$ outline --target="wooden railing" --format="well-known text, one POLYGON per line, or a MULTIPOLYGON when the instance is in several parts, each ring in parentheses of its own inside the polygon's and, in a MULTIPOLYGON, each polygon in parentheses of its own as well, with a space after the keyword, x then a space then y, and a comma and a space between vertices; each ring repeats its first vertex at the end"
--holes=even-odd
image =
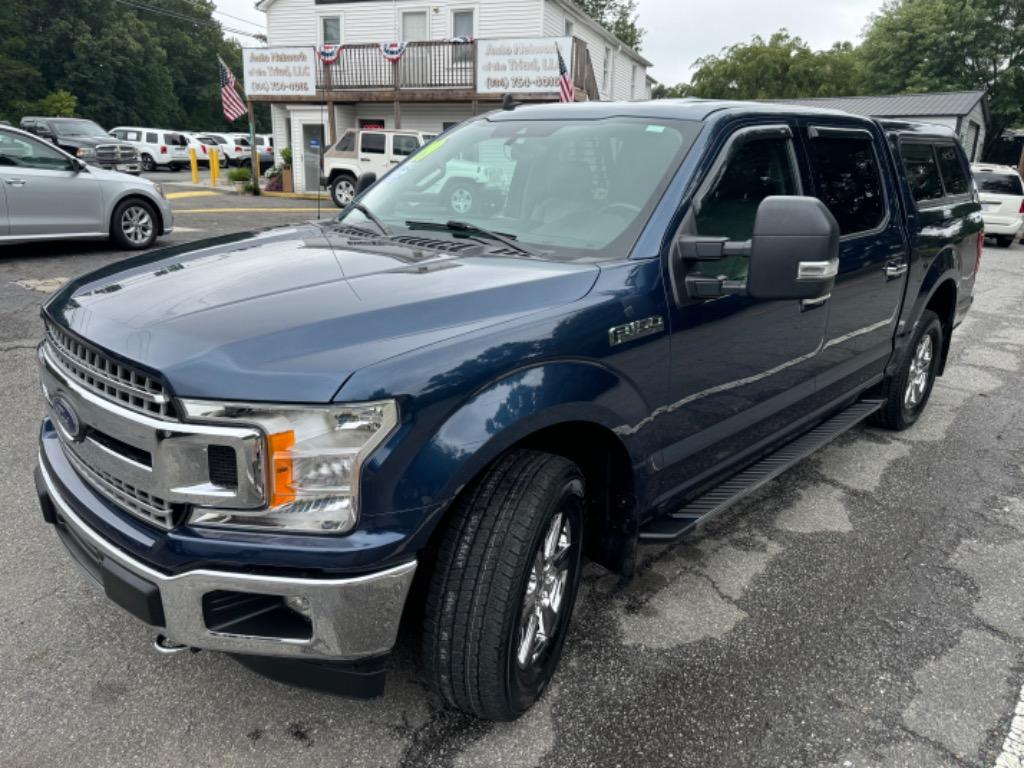
MULTIPOLYGON (((328 65, 318 62, 317 81, 318 90, 330 92, 361 90, 410 90, 441 89, 467 91, 476 91, 476 42, 425 41, 409 43, 399 62, 391 62, 384 58, 377 44, 356 44, 346 46, 335 63, 328 65)), ((596 81, 586 43, 576 37, 571 55, 573 78, 579 99, 598 100, 596 81)))

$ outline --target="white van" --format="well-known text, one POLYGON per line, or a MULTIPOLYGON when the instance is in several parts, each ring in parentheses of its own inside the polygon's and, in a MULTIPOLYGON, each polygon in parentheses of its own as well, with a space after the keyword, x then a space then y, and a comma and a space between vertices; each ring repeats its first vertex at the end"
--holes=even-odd
POLYGON ((188 139, 180 133, 158 128, 132 127, 119 126, 109 130, 111 135, 134 146, 138 151, 143 171, 151 172, 162 166, 171 170, 179 170, 189 165, 188 149, 188 139))
POLYGON ((1024 182, 1015 167, 983 163, 971 165, 972 174, 979 192, 986 236, 993 236, 1000 247, 1009 247, 1024 229, 1024 182))

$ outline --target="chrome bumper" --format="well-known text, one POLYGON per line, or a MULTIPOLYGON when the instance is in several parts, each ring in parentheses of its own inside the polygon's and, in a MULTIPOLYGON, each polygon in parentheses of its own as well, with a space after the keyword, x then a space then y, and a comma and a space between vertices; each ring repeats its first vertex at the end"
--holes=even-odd
POLYGON ((241 654, 342 661, 383 655, 390 651, 394 643, 406 598, 416 567, 416 560, 374 574, 346 579, 321 579, 291 578, 207 570, 196 570, 177 575, 167 575, 153 569, 122 552, 86 525, 62 496, 40 456, 39 466, 46 489, 60 522, 77 543, 101 559, 108 559, 158 588, 165 618, 164 634, 175 643, 192 647, 241 654), (203 595, 216 591, 224 591, 307 598, 312 627, 311 638, 301 639, 231 634, 213 631, 207 627, 203 610, 203 595))

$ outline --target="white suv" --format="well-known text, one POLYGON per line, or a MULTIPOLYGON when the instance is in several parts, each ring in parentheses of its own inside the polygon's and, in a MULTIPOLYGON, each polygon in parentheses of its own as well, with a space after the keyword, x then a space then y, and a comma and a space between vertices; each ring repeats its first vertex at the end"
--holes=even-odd
POLYGON ((160 167, 178 170, 189 166, 188 139, 180 133, 157 128, 133 127, 118 126, 110 130, 110 134, 134 146, 138 151, 143 171, 151 172, 160 167))
POLYGON ((1000 247, 1009 247, 1024 229, 1024 182, 1016 169, 1010 166, 987 164, 974 164, 970 167, 979 192, 986 235, 994 237, 1000 247))
POLYGON ((250 150, 247 139, 239 134, 205 132, 197 135, 198 140, 208 144, 212 142, 217 145, 221 156, 225 158, 229 165, 241 165, 250 158, 250 150))
POLYGON ((330 189, 333 202, 341 209, 346 206, 354 199, 357 178, 371 171, 379 177, 424 145, 434 135, 413 131, 367 130, 349 129, 341 137, 324 155, 324 185, 330 189))

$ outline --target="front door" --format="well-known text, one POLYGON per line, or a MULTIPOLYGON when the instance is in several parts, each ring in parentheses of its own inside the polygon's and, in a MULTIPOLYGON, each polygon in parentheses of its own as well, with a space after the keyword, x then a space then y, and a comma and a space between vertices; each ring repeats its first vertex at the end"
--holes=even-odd
POLYGON ((321 160, 323 152, 324 130, 321 124, 305 124, 302 126, 303 146, 304 192, 319 192, 322 167, 321 160))
POLYGON ((101 234, 109 231, 109 223, 103 219, 103 201, 100 185, 88 170, 78 170, 64 153, 40 140, 0 130, 0 180, 4 187, 9 235, 15 237, 40 235, 101 234))
MULTIPOLYGON (((827 316, 825 305, 795 301, 761 301, 735 295, 704 299, 689 299, 684 292, 677 299, 669 298, 671 401, 660 410, 664 470, 660 474, 656 504, 663 512, 713 478, 764 451, 766 444, 804 417, 813 396, 827 316)), ((727 137, 680 227, 681 233, 743 241, 750 239, 758 207, 763 198, 774 195, 800 195, 805 187, 788 123, 742 127, 727 137)), ((747 276, 747 257, 727 257, 720 260, 691 263, 690 272, 741 281, 747 276)))
POLYGON ((389 156, 389 166, 396 165, 418 150, 420 146, 420 140, 418 134, 405 134, 397 133, 392 135, 392 150, 389 156))
POLYGON ((384 174, 390 167, 388 160, 388 134, 376 131, 362 131, 360 135, 359 157, 361 174, 370 172, 375 173, 378 177, 384 174))
POLYGON ((885 138, 860 122, 836 120, 801 121, 812 176, 812 193, 824 202, 840 225, 839 271, 829 303, 828 328, 822 358, 826 368, 819 382, 819 400, 826 402, 859 388, 881 374, 893 348, 893 338, 909 270, 908 252, 893 179, 879 152, 885 138))

